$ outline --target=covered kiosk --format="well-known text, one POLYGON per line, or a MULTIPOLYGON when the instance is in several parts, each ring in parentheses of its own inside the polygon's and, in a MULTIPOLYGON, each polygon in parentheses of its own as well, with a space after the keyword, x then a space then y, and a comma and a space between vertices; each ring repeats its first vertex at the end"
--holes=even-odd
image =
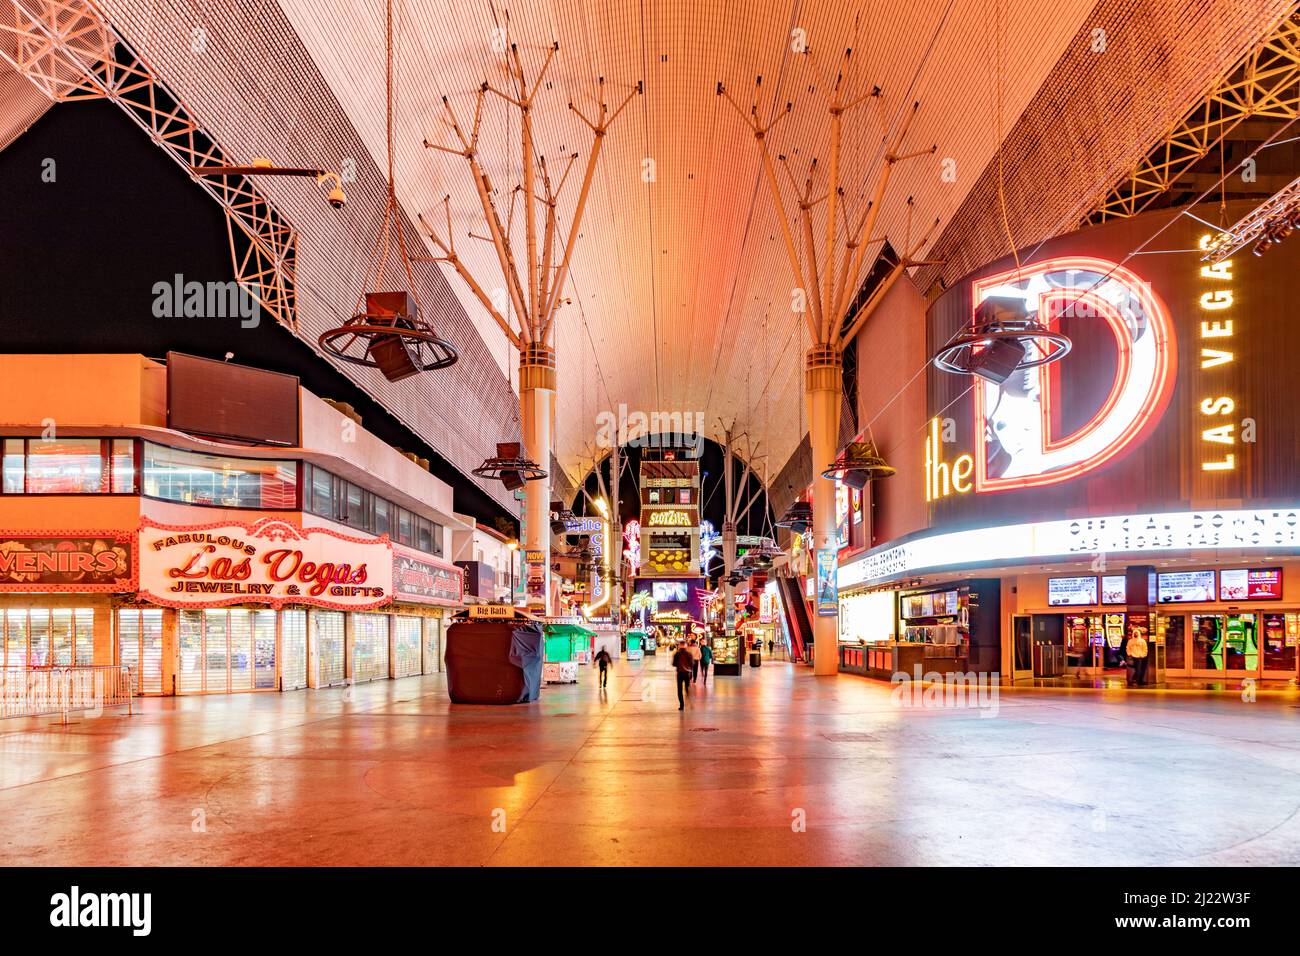
POLYGON ((458 618, 446 631, 446 668, 449 695, 453 703, 508 704, 536 701, 540 694, 543 660, 543 635, 541 623, 509 605, 477 605, 468 609, 467 616, 458 618))
POLYGON ((596 636, 594 632, 578 624, 567 621, 549 620, 545 625, 544 660, 542 672, 543 680, 548 683, 573 683, 577 681, 578 665, 590 660, 592 643, 596 636))
POLYGON ((646 632, 639 630, 629 630, 626 634, 626 649, 627 659, 630 661, 643 659, 643 649, 644 643, 647 638, 646 632))

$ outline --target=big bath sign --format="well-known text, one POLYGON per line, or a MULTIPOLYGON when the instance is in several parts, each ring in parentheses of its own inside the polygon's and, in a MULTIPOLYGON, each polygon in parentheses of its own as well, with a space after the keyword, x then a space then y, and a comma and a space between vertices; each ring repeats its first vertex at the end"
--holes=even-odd
POLYGON ((169 607, 213 607, 254 602, 278 607, 291 603, 345 610, 371 609, 391 602, 393 586, 393 551, 388 539, 360 539, 322 528, 298 528, 281 520, 268 518, 251 525, 164 526, 145 520, 140 529, 140 598, 169 607))

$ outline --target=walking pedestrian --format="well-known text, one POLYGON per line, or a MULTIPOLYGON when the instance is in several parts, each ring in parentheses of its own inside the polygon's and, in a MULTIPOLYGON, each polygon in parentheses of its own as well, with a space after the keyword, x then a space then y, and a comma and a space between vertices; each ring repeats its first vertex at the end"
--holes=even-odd
POLYGON ((691 656, 692 660, 692 683, 695 683, 698 679, 699 668, 702 657, 702 652, 697 640, 693 638, 689 642, 687 649, 691 656))
POLYGON ((595 656, 595 661, 598 665, 599 669, 599 686, 603 691, 607 686, 608 674, 608 670, 612 663, 612 658, 607 649, 602 646, 595 656))
POLYGON ((701 655, 699 663, 701 682, 706 685, 709 668, 711 666, 713 655, 711 647, 707 642, 703 642, 700 651, 701 655))
POLYGON ((1126 648, 1126 654, 1131 664, 1130 677, 1127 686, 1144 686, 1146 682, 1149 649, 1148 644, 1140 629, 1134 628, 1128 640, 1126 648))
POLYGON ((680 711, 684 709, 684 694, 691 681, 692 666, 694 661, 691 655, 685 646, 679 646, 673 656, 672 661, 676 674, 676 685, 680 711))

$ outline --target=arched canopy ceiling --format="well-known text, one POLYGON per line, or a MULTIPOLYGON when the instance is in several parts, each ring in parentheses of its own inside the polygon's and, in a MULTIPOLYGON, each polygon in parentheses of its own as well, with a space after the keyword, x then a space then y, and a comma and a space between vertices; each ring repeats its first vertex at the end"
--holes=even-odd
MULTIPOLYGON (((590 148, 590 134, 565 107, 570 100, 591 114, 602 75, 612 104, 640 80, 645 89, 610 132, 595 178, 567 292, 574 302, 559 318, 560 391, 555 453, 572 480, 604 410, 701 413, 710 439, 732 420, 759 437, 775 471, 801 440, 802 317, 791 312, 792 274, 751 131, 715 92, 719 80, 747 107, 756 75, 763 76, 762 115, 790 100, 794 109, 771 137, 772 153, 787 153, 800 181, 811 158, 829 161, 825 91, 847 46, 854 50, 849 82, 857 91, 882 90, 846 120, 842 180, 848 212, 860 212, 876 181, 884 140, 914 99, 922 103, 904 147, 937 151, 897 166, 873 234, 906 248, 911 197, 913 240, 937 217, 934 247, 953 262, 1005 253, 988 173, 1001 131, 1010 134, 1032 103, 1035 121, 1021 124, 1004 158, 1012 225, 1020 242, 1041 239, 1090 191, 1106 188, 1287 5, 1280 0, 858 0, 534 0, 509 6, 487 0, 397 0, 397 181, 405 212, 437 219, 449 194, 458 251, 488 288, 500 282, 493 247, 468 235, 484 228, 464 161, 423 148, 422 141, 451 142, 440 99, 446 95, 463 123, 471 120, 475 91, 484 80, 507 87, 499 29, 521 48, 525 69, 534 76, 552 40, 562 46, 536 106, 537 150, 551 159, 590 148), (1040 147, 1058 131, 1064 147, 1057 159, 1040 147), (1117 55, 1092 52, 1098 28, 1117 55), (795 54, 795 40, 814 51, 812 59, 795 54)), ((384 0, 98 0, 98 5, 229 151, 295 164, 356 165, 348 210, 336 214, 295 182, 266 182, 263 190, 299 229, 299 319, 308 340, 349 312, 379 225, 385 140, 384 0)), ((494 441, 518 433, 505 406, 517 361, 508 342, 457 276, 427 277, 439 310, 463 345, 461 365, 393 386, 369 375, 364 387, 467 471, 494 441)), ((503 194, 518 177, 518 121, 494 101, 483 117, 483 161, 503 194)), ((561 223, 569 222, 578 190, 571 183, 560 202, 561 223)), ((783 180, 787 210, 795 191, 783 180)))
MULTIPOLYGON (((876 229, 902 245, 907 227, 906 197, 915 196, 913 237, 955 210, 995 149, 994 44, 991 0, 928 3, 846 2, 563 0, 517 4, 440 0, 400 0, 397 4, 397 167, 399 194, 408 211, 441 222, 442 198, 449 193, 458 251, 485 286, 500 281, 494 248, 466 233, 485 234, 471 179, 460 159, 424 149, 421 141, 454 142, 439 101, 446 94, 462 125, 470 124, 480 83, 508 86, 498 29, 521 47, 525 70, 535 76, 553 39, 561 46, 535 110, 538 150, 555 165, 566 152, 588 153, 591 135, 565 106, 570 100, 591 115, 601 75, 614 105, 641 79, 646 94, 634 100, 608 136, 572 266, 571 306, 559 319, 560 394, 556 439, 558 460, 571 471, 594 430, 597 411, 624 402, 631 409, 701 411, 713 439, 720 420, 738 420, 766 434, 765 448, 778 463, 797 445, 801 318, 791 312, 791 273, 753 135, 715 91, 719 79, 748 108, 756 76, 763 76, 762 112, 790 100, 795 107, 773 136, 773 153, 787 153, 801 182, 809 159, 829 157, 825 91, 846 46, 854 48, 850 82, 862 92, 879 85, 883 95, 853 111, 846 123, 843 180, 847 208, 856 217, 872 192, 886 134, 914 99, 922 103, 906 145, 939 151, 899 166, 876 229), (793 53, 798 38, 814 51, 813 59, 793 53), (946 159, 956 178, 941 176, 946 159)), ((378 0, 281 0, 281 6, 380 166, 384 149, 383 4, 378 0)), ((1015 120, 1091 9, 1093 0, 1004 0, 1004 126, 1015 120)), ((483 160, 500 193, 519 180, 518 117, 489 99, 483 118, 483 160)), ((449 279, 506 373, 517 361, 504 338, 457 277, 449 279)), ((570 184, 561 203, 567 223, 578 188, 570 184)), ((524 242, 516 215, 515 242, 524 242)))

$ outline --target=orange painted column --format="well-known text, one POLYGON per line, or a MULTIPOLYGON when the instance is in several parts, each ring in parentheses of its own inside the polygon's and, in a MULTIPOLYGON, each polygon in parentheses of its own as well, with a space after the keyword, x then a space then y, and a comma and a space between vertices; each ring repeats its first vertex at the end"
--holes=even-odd
MULTIPOLYGON (((820 555, 828 551, 832 556, 832 576, 838 564, 838 538, 836 520, 836 486, 834 481, 822 477, 822 473, 835 459, 838 449, 839 418, 842 399, 842 365, 838 350, 821 346, 808 350, 806 364, 806 395, 809 413, 813 487, 813 573, 820 585, 820 555)), ((838 673, 838 611, 831 616, 817 613, 821 596, 819 587, 813 605, 814 653, 814 674, 829 675, 838 673)))

